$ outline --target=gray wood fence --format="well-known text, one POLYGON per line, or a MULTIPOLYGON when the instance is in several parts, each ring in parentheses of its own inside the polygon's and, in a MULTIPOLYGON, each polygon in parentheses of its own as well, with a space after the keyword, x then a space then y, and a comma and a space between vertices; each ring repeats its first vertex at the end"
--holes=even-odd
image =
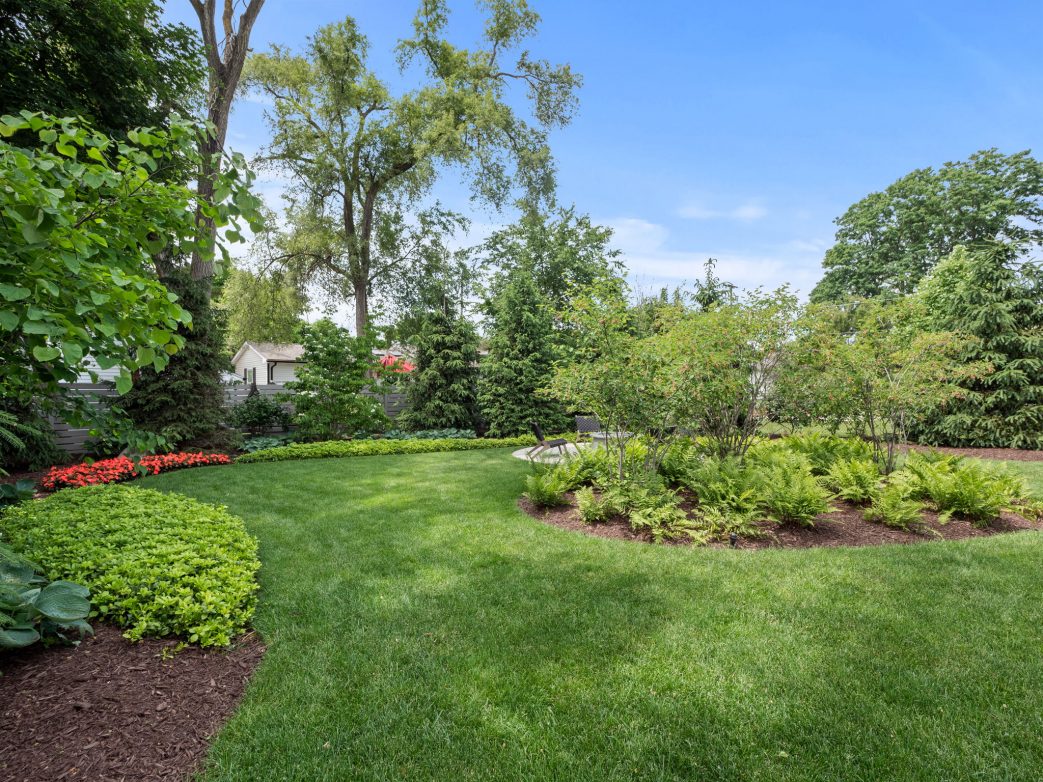
MULTIPOLYGON (((89 436, 89 429, 74 427, 53 417, 50 421, 58 447, 70 454, 83 454, 84 445, 89 436)), ((118 396, 112 383, 73 383, 66 387, 74 394, 87 397, 90 405, 99 406, 102 399, 118 396)), ((397 390, 382 394, 367 392, 363 393, 381 400, 386 414, 392 419, 405 407, 405 395, 397 390)), ((227 386, 225 390, 225 401, 229 407, 240 403, 247 398, 251 390, 250 385, 227 386)), ((257 385, 258 392, 265 397, 273 397, 279 394, 293 395, 284 385, 257 385)), ((292 402, 285 404, 292 411, 292 402)))

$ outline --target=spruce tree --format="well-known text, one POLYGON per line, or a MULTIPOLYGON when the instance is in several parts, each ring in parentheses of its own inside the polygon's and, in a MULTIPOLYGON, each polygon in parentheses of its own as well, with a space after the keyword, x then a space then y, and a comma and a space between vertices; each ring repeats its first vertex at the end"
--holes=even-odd
POLYGON ((530 421, 538 421, 545 432, 562 431, 569 425, 559 402, 539 393, 549 381, 553 370, 554 353, 552 317, 548 303, 538 290, 530 273, 522 268, 515 271, 492 305, 492 326, 489 355, 482 361, 479 382, 479 403, 489 435, 499 437, 515 436, 530 431, 530 421))
POLYGON ((167 366, 160 373, 148 366, 135 373, 134 384, 128 393, 115 400, 115 406, 123 410, 139 429, 167 436, 177 447, 224 447, 230 443, 231 433, 221 426, 224 415, 224 391, 221 381, 221 373, 230 367, 224 352, 224 326, 223 313, 211 306, 209 282, 192 280, 186 268, 161 279, 163 284, 178 297, 178 303, 193 314, 191 330, 182 326, 178 331, 187 338, 184 347, 172 356, 167 366))
POLYGON ((962 357, 965 362, 979 362, 992 368, 962 383, 963 393, 917 424, 913 436, 923 444, 970 447, 1043 448, 1043 269, 1033 263, 1020 261, 1017 247, 997 243, 973 250, 959 247, 935 269, 918 291, 929 327, 970 335, 962 357))
POLYGON ((463 317, 456 317, 441 309, 430 315, 416 341, 416 367, 412 373, 406 391, 406 407, 395 421, 400 427, 414 431, 445 428, 476 429, 478 424, 476 390, 478 339, 473 325, 463 317))

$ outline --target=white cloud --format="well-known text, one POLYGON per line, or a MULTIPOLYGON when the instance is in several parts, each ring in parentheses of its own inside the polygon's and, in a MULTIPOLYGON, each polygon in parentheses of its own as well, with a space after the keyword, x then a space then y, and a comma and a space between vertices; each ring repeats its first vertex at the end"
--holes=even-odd
POLYGON ((758 201, 750 200, 732 208, 722 209, 709 208, 701 203, 695 202, 684 204, 676 213, 683 218, 697 220, 734 220, 750 222, 762 219, 768 215, 768 211, 758 201))
POLYGON ((717 262, 715 274, 743 289, 763 288, 773 289, 786 283, 806 295, 821 275, 821 242, 812 240, 792 240, 762 252, 736 252, 723 248, 706 248, 694 247, 679 249, 669 246, 669 230, 665 226, 633 216, 599 221, 613 229, 613 245, 622 251, 632 285, 640 291, 692 282, 703 277, 705 261, 714 257, 717 262))

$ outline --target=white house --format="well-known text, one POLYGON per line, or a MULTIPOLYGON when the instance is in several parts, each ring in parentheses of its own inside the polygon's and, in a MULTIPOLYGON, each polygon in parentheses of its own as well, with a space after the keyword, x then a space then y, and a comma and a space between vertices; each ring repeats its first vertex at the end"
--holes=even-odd
MULTIPOLYGON (((302 364, 303 346, 295 343, 274 343, 245 341, 232 360, 238 381, 248 384, 267 385, 271 384, 280 385, 296 380, 296 368, 302 364)), ((379 357, 380 363, 397 373, 408 373, 414 369, 409 353, 400 346, 395 345, 386 349, 373 349, 374 356, 379 357)))
POLYGON ((245 383, 255 383, 260 386, 272 384, 281 385, 296 380, 296 368, 303 353, 303 345, 288 343, 284 344, 246 341, 232 359, 237 377, 245 383))

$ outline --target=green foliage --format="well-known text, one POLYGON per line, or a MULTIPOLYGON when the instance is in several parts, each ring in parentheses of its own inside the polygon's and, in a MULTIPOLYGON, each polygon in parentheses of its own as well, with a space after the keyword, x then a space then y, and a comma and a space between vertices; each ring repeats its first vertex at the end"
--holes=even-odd
POLYGON ((119 405, 100 404, 90 412, 90 421, 89 436, 84 445, 87 453, 94 456, 110 457, 125 453, 137 455, 145 455, 172 451, 175 446, 174 438, 162 433, 158 433, 139 428, 119 405))
POLYGON ((622 512, 617 502, 618 495, 608 492, 603 492, 599 495, 595 495, 593 487, 589 486, 582 486, 575 491, 575 499, 582 521, 587 524, 594 524, 601 523, 622 512))
POLYGON ((909 488, 900 481, 887 483, 873 498, 871 506, 864 511, 864 516, 867 520, 882 523, 887 526, 899 529, 908 530, 922 519, 923 502, 909 496, 909 488))
POLYGON ((226 327, 224 341, 225 349, 234 355, 245 341, 284 343, 296 342, 308 307, 307 296, 284 270, 275 269, 262 273, 255 273, 241 268, 230 268, 215 304, 225 315, 226 327))
POLYGON ((762 500, 767 517, 780 523, 794 522, 804 526, 814 526, 815 519, 818 515, 829 511, 829 493, 812 473, 810 466, 806 459, 796 454, 781 452, 768 463, 763 475, 762 500))
POLYGON ((835 461, 825 475, 825 483, 836 495, 839 499, 858 504, 864 504, 874 499, 877 494, 880 481, 880 474, 876 463, 870 459, 850 458, 835 461))
POLYGON ((162 3, 154 0, 90 0, 89 4, 71 3, 67 0, 4 0, 0 32, 0 62, 4 62, 4 77, 0 82, 0 115, 27 109, 63 116, 81 115, 101 131, 118 137, 135 127, 163 124, 173 105, 192 105, 201 95, 206 67, 195 31, 183 24, 164 24, 162 3))
POLYGON ((241 450, 247 453, 253 453, 258 451, 276 448, 286 444, 288 440, 288 435, 278 436, 272 436, 258 436, 245 439, 241 446, 241 450))
POLYGON ((536 506, 542 508, 556 507, 565 504, 565 494, 569 491, 570 487, 559 472, 552 469, 537 468, 532 474, 526 477, 526 488, 524 495, 536 506))
POLYGON ((811 465, 812 473, 819 476, 828 474, 838 462, 857 460, 859 461, 872 460, 875 455, 871 444, 859 438, 851 437, 842 437, 811 430, 784 438, 783 442, 786 448, 807 457, 811 465))
POLYGON ((986 526, 1005 509, 1013 506, 1017 500, 1025 499, 1025 489, 1019 478, 1000 468, 994 468, 980 462, 955 458, 927 458, 915 452, 909 455, 905 468, 909 475, 909 493, 916 499, 929 499, 939 512, 942 523, 954 516, 968 519, 978 526, 986 526))
POLYGON ((913 434, 918 443, 967 447, 1003 447, 1043 449, 1043 287, 1043 267, 1023 259, 1018 247, 991 245, 970 250, 959 246, 939 264, 923 282, 915 295, 922 305, 924 329, 954 331, 973 337, 963 344, 957 358, 963 363, 988 367, 988 371, 973 373, 959 383, 959 392, 922 416, 916 423, 913 434))
POLYGON ((797 324, 796 335, 774 390, 779 407, 794 409, 791 419, 829 419, 833 430, 842 425, 868 438, 874 446, 874 455, 886 474, 895 468, 898 445, 907 441, 909 423, 961 392, 958 383, 982 368, 959 361, 958 356, 969 338, 950 332, 926 331, 920 327, 921 315, 918 303, 910 297, 893 303, 867 301, 847 306, 823 305, 809 307, 797 324))
POLYGON ((396 424, 410 430, 423 430, 445 428, 476 429, 478 416, 476 390, 478 351, 478 339, 473 325, 465 317, 456 317, 444 311, 437 311, 430 314, 416 342, 416 368, 410 373, 406 393, 406 406, 396 419, 396 424))
MULTIPOLYGON (((132 386, 132 373, 147 366, 161 371, 186 341, 178 329, 191 323, 191 313, 153 276, 154 256, 161 253, 172 258, 196 250, 212 253, 196 222, 196 195, 187 186, 168 181, 168 169, 198 162, 197 129, 178 120, 167 130, 145 129, 128 133, 127 141, 117 143, 76 120, 25 114, 0 117, 0 228, 0 384, 0 397, 22 406, 60 394, 59 381, 74 381, 91 356, 101 368, 120 367, 117 388, 123 394, 132 386), (31 133, 39 141, 32 147, 18 147, 5 140, 17 133, 20 139, 31 133)), ((218 179, 219 200, 201 207, 203 214, 214 219, 230 242, 238 237, 238 215, 243 214, 253 221, 258 200, 247 191, 251 176, 241 158, 237 158, 218 179)))
POLYGON ((191 328, 180 324, 177 332, 184 340, 182 348, 172 356, 162 371, 152 366, 142 367, 136 373, 133 387, 119 399, 118 404, 140 430, 162 434, 176 448, 197 446, 220 447, 229 442, 222 429, 225 401, 221 375, 228 365, 224 352, 224 314, 211 306, 209 280, 193 280, 186 269, 170 272, 161 279, 167 289, 177 296, 180 303, 191 315, 191 328))
POLYGON ((111 485, 61 491, 42 500, 17 506, 3 514, 0 525, 12 544, 41 565, 48 575, 80 582, 90 588, 95 614, 126 627, 129 639, 176 634, 202 646, 226 645, 247 626, 256 602, 257 544, 240 520, 221 508, 178 495, 118 485, 111 485))
POLYGON ((58 447, 50 423, 44 418, 37 404, 23 406, 9 402, 0 404, 0 476, 11 470, 38 470, 61 462, 67 457, 58 447))
POLYGON ((228 414, 229 423, 237 428, 248 431, 262 431, 275 427, 284 427, 289 424, 290 416, 280 403, 273 398, 264 396, 258 392, 249 394, 242 402, 233 406, 228 414))
POLYGON ((265 114, 274 139, 266 153, 290 178, 289 232, 281 242, 301 270, 330 290, 353 297, 358 334, 368 325, 370 290, 391 296, 409 269, 432 261, 443 249, 438 238, 454 220, 439 209, 424 210, 415 228, 406 215, 428 193, 445 165, 466 171, 475 197, 499 209, 520 189, 531 206, 549 200, 554 188, 553 164, 548 150, 549 130, 569 123, 580 79, 566 66, 554 67, 517 49, 536 32, 539 17, 521 0, 502 0, 489 4, 481 48, 470 51, 456 47, 446 38, 450 13, 444 0, 423 2, 413 24, 413 37, 399 42, 397 52, 407 83, 398 93, 367 66, 369 43, 352 18, 322 27, 310 38, 304 57, 278 46, 248 59, 243 85, 263 91, 273 102, 265 114), (527 101, 510 94, 515 83, 527 87, 527 101), (532 122, 518 109, 531 108, 532 122))
MULTIPOLYGON (((592 224, 588 215, 577 215, 574 208, 562 209, 549 213, 527 211, 517 222, 490 235, 479 249, 481 266, 493 275, 490 284, 490 302, 495 303, 519 276, 532 280, 541 302, 554 312, 568 310, 578 292, 585 290, 598 281, 623 274, 624 268, 619 258, 620 251, 610 247, 612 229, 592 224)), ((561 332, 559 324, 554 337, 571 343, 570 335, 561 332)))
POLYGON ((85 620, 90 610, 89 591, 81 585, 65 581, 49 581, 38 573, 39 566, 0 543, 0 649, 22 648, 41 640, 45 642, 70 641, 69 632, 76 631, 80 637, 93 632, 85 620))
POLYGON ((744 465, 735 457, 721 457, 710 455, 692 459, 678 482, 693 492, 699 502, 701 512, 716 511, 728 517, 751 519, 759 516, 762 494, 762 481, 755 470, 744 465))
POLYGON ((494 448, 532 446, 536 440, 531 436, 521 436, 514 438, 486 439, 405 440, 372 440, 330 441, 307 443, 296 443, 240 456, 236 461, 240 463, 263 462, 317 458, 331 458, 472 450, 494 448))
POLYGON ((0 483, 0 506, 9 505, 13 505, 33 498, 35 493, 36 485, 34 481, 27 479, 20 479, 16 481, 8 483, 0 483))
POLYGON ((839 301, 849 298, 911 293, 925 274, 959 245, 995 240, 1031 245, 1043 243, 1043 165, 1026 151, 1006 155, 993 148, 977 152, 965 161, 947 163, 938 169, 920 169, 904 176, 880 193, 870 194, 837 219, 836 244, 827 252, 823 264, 827 273, 811 293, 812 301, 839 301))
POLYGON ((560 402, 542 393, 552 377, 555 356, 554 339, 554 323, 548 302, 537 288, 529 271, 520 268, 512 273, 492 306, 491 331, 488 356, 482 359, 480 367, 478 400, 489 435, 494 437, 519 435, 530 431, 530 422, 536 421, 547 431, 565 430, 569 425, 560 402))
POLYGON ((366 332, 360 337, 352 337, 349 331, 326 318, 302 328, 301 333, 303 349, 295 380, 285 386, 295 394, 289 398, 295 409, 294 420, 302 437, 317 439, 337 438, 384 429, 388 421, 381 404, 374 396, 361 394, 365 390, 375 390, 383 369, 372 351, 374 343, 372 332, 366 332))
POLYGON ((474 430, 464 429, 447 428, 443 429, 422 430, 411 432, 407 432, 394 429, 383 433, 382 438, 392 440, 431 439, 474 439, 476 436, 474 430))

